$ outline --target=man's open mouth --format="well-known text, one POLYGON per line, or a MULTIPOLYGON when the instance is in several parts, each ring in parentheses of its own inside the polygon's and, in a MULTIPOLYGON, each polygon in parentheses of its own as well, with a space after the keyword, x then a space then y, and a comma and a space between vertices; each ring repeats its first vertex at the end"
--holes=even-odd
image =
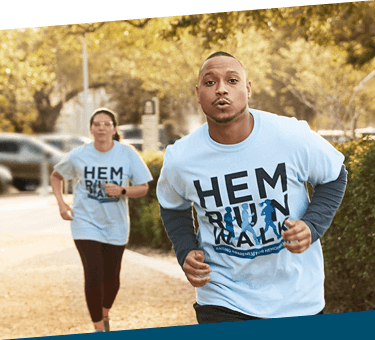
POLYGON ((229 100, 221 99, 220 100, 214 101, 214 105, 219 106, 221 106, 230 105, 230 101, 229 100))

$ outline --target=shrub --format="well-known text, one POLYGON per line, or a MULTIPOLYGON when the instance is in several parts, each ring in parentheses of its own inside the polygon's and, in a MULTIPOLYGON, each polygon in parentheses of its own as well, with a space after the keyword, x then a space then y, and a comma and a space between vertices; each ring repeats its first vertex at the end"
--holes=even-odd
POLYGON ((157 181, 159 177, 163 162, 164 152, 158 151, 146 151, 141 153, 142 157, 147 165, 153 177, 153 181, 149 183, 149 189, 146 195, 142 198, 132 199, 129 200, 129 210, 131 225, 129 243, 130 246, 149 246, 155 248, 160 248, 166 250, 172 250, 172 245, 165 231, 159 212, 159 206, 156 194, 156 189, 157 181))
POLYGON ((326 292, 327 302, 331 307, 331 312, 346 312, 370 310, 375 309, 375 203, 375 141, 371 139, 364 139, 358 142, 351 142, 335 146, 346 156, 345 162, 348 172, 348 183, 343 201, 329 229, 322 240, 326 272, 326 292))

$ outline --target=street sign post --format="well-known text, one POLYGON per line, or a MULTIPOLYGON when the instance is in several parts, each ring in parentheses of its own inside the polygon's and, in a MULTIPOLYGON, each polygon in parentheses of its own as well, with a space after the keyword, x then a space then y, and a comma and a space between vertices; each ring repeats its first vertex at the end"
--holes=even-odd
POLYGON ((148 150, 157 150, 160 148, 158 147, 159 141, 158 134, 159 112, 159 99, 153 96, 152 100, 149 100, 144 103, 144 111, 142 117, 143 141, 143 151, 148 150))

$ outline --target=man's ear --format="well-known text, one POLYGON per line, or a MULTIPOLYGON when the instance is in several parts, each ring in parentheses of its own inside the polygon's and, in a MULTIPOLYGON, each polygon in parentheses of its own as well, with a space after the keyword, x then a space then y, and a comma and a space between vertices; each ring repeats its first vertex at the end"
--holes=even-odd
POLYGON ((251 81, 249 81, 246 86, 248 93, 248 99, 252 98, 251 97, 251 81))
POLYGON ((200 99, 199 88, 197 84, 196 86, 196 91, 197 99, 198 103, 200 103, 200 99))

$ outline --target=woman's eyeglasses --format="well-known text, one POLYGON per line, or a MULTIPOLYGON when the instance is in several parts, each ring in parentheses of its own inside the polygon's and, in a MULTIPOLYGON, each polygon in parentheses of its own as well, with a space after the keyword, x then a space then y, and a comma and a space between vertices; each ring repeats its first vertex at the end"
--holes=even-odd
POLYGON ((106 127, 109 127, 113 125, 113 121, 108 121, 110 122, 93 122, 93 126, 98 127, 102 125, 106 127))

